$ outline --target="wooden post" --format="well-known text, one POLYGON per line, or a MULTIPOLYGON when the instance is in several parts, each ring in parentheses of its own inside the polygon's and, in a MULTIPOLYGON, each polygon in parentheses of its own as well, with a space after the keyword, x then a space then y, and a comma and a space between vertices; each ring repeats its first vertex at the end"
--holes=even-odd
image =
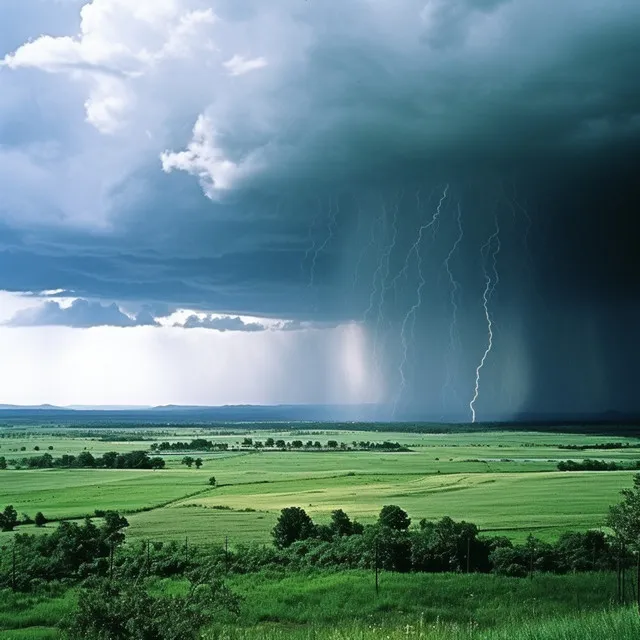
POLYGON ((534 547, 532 544, 531 548, 530 561, 530 579, 533 579, 534 561, 534 547))
POLYGON ((375 545, 375 557, 374 561, 375 575, 375 583, 376 595, 380 594, 379 593, 379 579, 378 556, 378 542, 376 538, 375 545))
POLYGON ((16 556, 15 539, 14 542, 12 550, 12 590, 15 591, 16 589, 16 556))
POLYGON ((617 600, 620 605, 622 601, 621 576, 621 561, 620 557, 621 547, 619 540, 618 543, 618 548, 616 568, 617 570, 617 600))
POLYGON ((636 587, 637 605, 639 616, 640 614, 640 545, 637 552, 637 566, 636 587))
POLYGON ((622 604, 626 603, 626 584, 625 586, 626 578, 626 562, 627 556, 626 551, 626 547, 623 543, 622 548, 622 561, 621 572, 622 594, 622 604))

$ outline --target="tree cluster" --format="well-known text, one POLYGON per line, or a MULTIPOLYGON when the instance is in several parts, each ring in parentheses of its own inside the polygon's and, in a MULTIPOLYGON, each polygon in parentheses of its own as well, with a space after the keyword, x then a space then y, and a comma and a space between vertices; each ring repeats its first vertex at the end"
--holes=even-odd
POLYGON ((278 550, 276 554, 266 554, 268 564, 301 564, 325 567, 334 566, 344 568, 371 568, 377 560, 379 568, 394 571, 448 572, 455 571, 493 572, 513 576, 525 576, 533 570, 560 573, 610 569, 616 565, 619 553, 616 547, 603 532, 567 533, 551 544, 530 536, 524 545, 514 545, 508 538, 481 536, 477 526, 472 523, 455 521, 447 516, 436 522, 421 520, 417 528, 410 529, 411 521, 406 512, 396 505, 388 505, 381 510, 377 523, 365 527, 351 520, 342 510, 334 511, 329 525, 316 525, 304 509, 293 507, 283 509, 273 531, 274 546, 278 550))
POLYGON ((581 461, 568 460, 564 461, 560 461, 557 465, 558 471, 609 471, 632 470, 640 469, 640 461, 633 462, 627 465, 611 461, 607 462, 603 460, 585 459, 581 461))
POLYGON ((128 525, 128 520, 116 512, 107 510, 99 527, 89 517, 81 524, 63 521, 50 534, 40 535, 16 534, 11 549, 4 548, 0 561, 0 587, 12 587, 18 590, 29 590, 44 582, 59 581, 69 581, 73 582, 91 575, 107 575, 109 568, 108 556, 125 540, 123 531, 128 525))
POLYGON ((107 452, 96 458, 89 451, 84 451, 76 456, 65 454, 58 458, 54 458, 51 454, 47 453, 40 456, 26 457, 19 461, 19 466, 31 469, 64 468, 94 468, 117 469, 161 469, 165 467, 165 460, 160 457, 150 457, 145 451, 135 451, 127 453, 107 452))
POLYGON ((229 447, 228 443, 218 443, 208 440, 200 438, 191 440, 191 442, 169 442, 153 443, 150 448, 153 451, 226 451, 229 447))

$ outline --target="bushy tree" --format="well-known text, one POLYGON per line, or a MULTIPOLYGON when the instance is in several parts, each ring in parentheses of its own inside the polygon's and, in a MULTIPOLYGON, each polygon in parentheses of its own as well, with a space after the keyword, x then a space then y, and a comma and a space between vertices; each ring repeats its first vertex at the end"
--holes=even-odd
POLYGON ((411 523, 411 520, 406 512, 397 505, 387 505, 382 508, 379 516, 378 523, 381 526, 400 531, 408 529, 411 523))
POLYGON ((0 515, 0 530, 7 532, 13 531, 13 530, 18 524, 18 517, 16 509, 12 505, 8 505, 0 515))
POLYGON ((186 595, 167 597, 151 596, 144 585, 99 580, 83 590, 79 598, 77 611, 66 624, 65 634, 67 638, 94 640, 186 640, 199 637, 201 628, 224 614, 238 613, 241 599, 221 583, 192 585, 186 595))
POLYGON ((208 481, 210 485, 215 487, 217 484, 217 482, 215 476, 211 476, 208 481))
POLYGON ((186 465, 190 469, 193 465, 195 461, 193 457, 191 456, 186 456, 182 458, 181 464, 186 465))
POLYGON ((624 543, 640 551, 640 474, 635 474, 633 481, 633 488, 621 490, 621 494, 623 498, 619 504, 610 507, 608 516, 607 523, 624 543))
POLYGON ((199 469, 201 468, 203 464, 203 460, 199 457, 195 459, 194 463, 197 469, 199 469))
POLYGON ((314 536, 315 532, 315 526, 312 520, 306 512, 301 507, 289 507, 283 509, 272 532, 275 546, 282 548, 288 547, 293 543, 299 540, 304 540, 314 536))
POLYGON ((35 522, 36 527, 42 527, 47 523, 47 519, 46 518, 43 514, 42 512, 37 512, 34 519, 34 524, 35 522))
POLYGON ((102 528, 106 539, 115 544, 119 544, 123 542, 125 538, 123 530, 129 526, 128 520, 115 511, 106 511, 104 515, 104 523, 102 528))
POLYGON ((0 470, 6 470, 7 468, 7 464, 6 459, 4 456, 0 456, 0 470))

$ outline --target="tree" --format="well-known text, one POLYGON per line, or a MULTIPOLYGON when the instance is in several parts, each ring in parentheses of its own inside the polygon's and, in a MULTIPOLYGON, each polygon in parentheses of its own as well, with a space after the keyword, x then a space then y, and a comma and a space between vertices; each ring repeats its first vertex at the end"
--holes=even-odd
POLYGON ((330 527, 335 536, 349 536, 353 534, 353 524, 347 514, 341 509, 333 511, 331 515, 331 522, 330 527))
POLYGON ((0 515, 0 530, 4 532, 8 532, 12 531, 18 525, 18 521, 17 512, 12 505, 8 505, 0 515))
POLYGON ((213 476, 212 475, 209 479, 209 483, 210 485, 215 487, 217 484, 216 478, 213 476))
POLYGON ((274 438, 270 437, 268 437, 265 441, 265 446, 268 447, 272 447, 275 445, 275 441, 274 438))
POLYGON ((631 548, 636 551, 638 557, 637 562, 637 587, 636 591, 638 599, 638 608, 640 612, 640 474, 635 474, 633 481, 633 488, 621 490, 621 494, 623 498, 619 504, 610 507, 607 519, 607 525, 612 528, 622 545, 627 545, 631 548))
POLYGON ((186 456, 182 458, 181 464, 186 465, 190 469, 193 465, 195 461, 193 457, 191 456, 186 456))
POLYGON ((288 547, 296 541, 307 539, 314 536, 315 532, 315 526, 312 520, 309 516, 302 508, 296 507, 283 508, 272 533, 275 546, 282 548, 288 547))
POLYGON ((203 464, 203 460, 200 458, 196 458, 194 462, 197 469, 199 469, 201 468, 203 464))
POLYGON ((87 451, 82 451, 78 456, 76 460, 77 467, 86 468, 92 468, 96 466, 96 462, 95 459, 91 453, 87 451))
POLYGON ((275 442, 275 446, 278 448, 283 449, 286 447, 286 444, 284 440, 282 439, 280 439, 275 442))
POLYGON ((104 515, 104 523, 102 529, 105 538, 115 545, 119 544, 123 542, 125 538, 125 535, 122 530, 129 526, 128 520, 115 511, 106 511, 104 515))
POLYGON ((394 505, 387 505, 382 508, 379 517, 378 522, 380 526, 386 527, 400 531, 408 529, 411 523, 411 520, 406 512, 398 506, 394 505))
POLYGON ((4 456, 0 456, 0 470, 6 470, 7 468, 7 464, 6 459, 4 456))
POLYGON ((132 584, 101 580, 93 583, 82 591, 76 611, 67 623, 67 638, 124 640, 139 639, 150 640, 174 640, 200 637, 200 630, 205 624, 209 624, 222 612, 238 613, 241 598, 232 592, 223 583, 193 584, 185 595, 166 597, 150 595, 145 586, 136 582, 132 584))
POLYGON ((43 514, 42 512, 37 512, 35 516, 34 522, 36 527, 42 527, 47 523, 47 519, 46 518, 43 514))
POLYGON ((165 460, 161 457, 152 457, 154 458, 150 458, 150 464, 152 469, 162 469, 166 466, 165 460))
POLYGON ((339 448, 338 447, 338 442, 334 440, 329 440, 327 443, 327 447, 333 449, 339 448))

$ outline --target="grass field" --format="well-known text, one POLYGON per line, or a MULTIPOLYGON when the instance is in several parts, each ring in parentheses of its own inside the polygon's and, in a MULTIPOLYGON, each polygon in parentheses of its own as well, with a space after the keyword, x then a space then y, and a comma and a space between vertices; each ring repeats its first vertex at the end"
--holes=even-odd
MULTIPOLYGON (((381 574, 380 593, 376 596, 372 576, 368 571, 318 572, 284 576, 268 573, 230 578, 228 586, 244 597, 238 621, 213 629, 204 637, 253 640, 288 638, 346 639, 351 638, 410 638, 504 640, 536 639, 635 638, 640 629, 637 612, 615 608, 612 600, 615 590, 615 576, 608 574, 587 574, 560 576, 538 575, 532 580, 480 575, 381 574)), ((0 595, 0 638, 58 638, 57 622, 73 610, 76 595, 73 590, 48 597, 16 595, 6 592, 0 595)), ((152 593, 170 595, 185 590, 185 582, 156 579, 151 585, 152 593)))
MULTIPOLYGON (((304 507, 318 522, 326 521, 332 509, 341 508, 365 523, 373 521, 383 504, 399 504, 416 522, 421 518, 435 519, 445 515, 474 522, 487 532, 501 533, 521 541, 530 531, 544 538, 555 538, 562 530, 601 527, 609 505, 617 500, 621 489, 630 485, 633 472, 556 472, 557 460, 591 458, 632 461, 640 458, 640 449, 576 450, 558 449, 559 445, 613 442, 639 443, 637 439, 545 433, 509 433, 415 434, 337 431, 328 429, 304 432, 246 432, 255 439, 273 437, 345 441, 397 441, 413 448, 411 453, 348 452, 231 452, 201 455, 205 462, 201 471, 180 466, 181 454, 166 456, 167 468, 161 471, 110 470, 8 470, 0 473, 0 505, 13 504, 20 514, 41 511, 50 519, 75 519, 92 513, 97 509, 116 509, 129 514, 129 537, 165 540, 188 538, 196 543, 220 542, 228 536, 231 544, 250 541, 267 542, 280 508, 294 505, 304 507), (212 489, 207 482, 214 474, 220 486, 212 489)), ((145 440, 103 441, 76 430, 50 430, 41 435, 32 429, 15 429, 0 428, 0 455, 38 455, 52 445, 54 456, 88 450, 96 454, 109 450, 148 449, 152 441, 187 440, 207 433, 207 429, 143 430, 145 440)), ((238 435, 208 435, 210 439, 234 444, 243 441, 238 435)), ((119 439, 135 433, 129 429, 98 435, 119 439)), ((0 534, 0 543, 13 534, 0 534)), ((22 526, 24 533, 35 528, 22 526)))
MULTIPOLYGON (((268 437, 290 440, 395 441, 413 449, 407 453, 348 451, 325 452, 237 451, 202 455, 203 469, 188 469, 180 464, 183 453, 164 456, 168 467, 159 471, 90 469, 0 470, 0 508, 8 504, 33 517, 38 510, 53 520, 81 518, 98 510, 116 509, 128 515, 127 540, 188 540, 190 544, 270 542, 272 529, 282 507, 302 506, 318 523, 327 521, 333 509, 341 508, 363 523, 372 523, 384 504, 397 504, 407 511, 415 524, 422 518, 436 519, 446 515, 476 523, 483 531, 522 540, 530 533, 552 540, 564 531, 602 527, 609 505, 618 501, 620 489, 631 486, 634 472, 557 472, 558 460, 591 458, 630 462, 640 459, 640 449, 568 450, 559 446, 622 442, 637 445, 640 439, 529 432, 434 434, 324 430, 249 432, 245 436, 264 441, 268 437), (209 477, 216 476, 218 487, 209 486, 209 477)), ((245 596, 241 624, 210 632, 210 637, 231 640, 276 640, 287 637, 321 640, 421 638, 436 640, 527 640, 640 638, 639 620, 632 611, 612 609, 614 575, 536 576, 533 581, 476 575, 382 574, 380 597, 374 597, 370 574, 353 571, 329 574, 234 576, 230 580, 233 589, 245 596)), ((91 431, 0 427, 0 454, 10 461, 49 451, 55 458, 65 453, 148 450, 152 442, 188 440, 198 436, 236 446, 244 439, 238 433, 217 435, 200 428, 91 431)), ((0 639, 58 639, 57 622, 74 608, 76 592, 63 591, 45 596, 0 594, 0 639)), ((16 532, 45 533, 57 525, 53 522, 41 529, 20 525, 16 532)), ((180 583, 165 582, 154 587, 161 590, 180 589, 180 583)), ((0 533, 0 545, 6 545, 15 533, 0 533)))

